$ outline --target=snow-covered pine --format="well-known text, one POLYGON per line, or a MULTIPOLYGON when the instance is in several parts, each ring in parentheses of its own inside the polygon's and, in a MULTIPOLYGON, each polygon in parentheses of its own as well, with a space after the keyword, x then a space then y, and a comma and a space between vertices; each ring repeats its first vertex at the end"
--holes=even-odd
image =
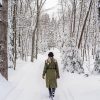
POLYGON ((66 41, 66 45, 64 45, 63 50, 63 55, 62 53, 63 57, 62 63, 64 64, 63 70, 68 72, 82 74, 80 73, 84 73, 84 68, 82 67, 83 65, 83 61, 81 57, 77 48, 75 48, 75 40, 73 39, 68 39, 70 40, 66 41))

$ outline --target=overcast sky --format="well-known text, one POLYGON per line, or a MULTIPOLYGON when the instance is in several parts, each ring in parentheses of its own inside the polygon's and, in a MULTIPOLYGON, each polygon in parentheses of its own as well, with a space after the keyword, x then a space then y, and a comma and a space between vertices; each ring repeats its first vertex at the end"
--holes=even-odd
POLYGON ((45 9, 50 9, 45 12, 51 15, 49 16, 52 16, 56 14, 57 14, 58 8, 58 0, 46 0, 46 2, 44 6, 45 9))

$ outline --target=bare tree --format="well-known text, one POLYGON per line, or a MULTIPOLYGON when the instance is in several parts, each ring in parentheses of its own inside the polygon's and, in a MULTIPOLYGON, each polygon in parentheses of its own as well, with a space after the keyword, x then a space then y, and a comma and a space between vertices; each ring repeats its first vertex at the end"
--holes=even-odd
POLYGON ((39 30, 38 32, 39 28, 39 19, 41 12, 41 10, 46 1, 47 0, 39 0, 41 1, 37 0, 36 2, 37 6, 36 5, 37 8, 36 21, 35 25, 32 36, 32 47, 31 60, 33 63, 33 59, 35 55, 35 50, 34 52, 35 48, 34 50, 35 44, 35 39, 36 41, 36 57, 37 59, 38 49, 38 36, 39 32, 38 34, 39 30), (35 38, 35 36, 36 36, 36 37, 35 38))
POLYGON ((86 15, 82 29, 81 34, 78 45, 78 48, 80 48, 80 43, 81 45, 82 38, 84 31, 87 20, 89 14, 92 4, 92 0, 91 0, 89 6, 89 8, 86 15))
POLYGON ((16 31, 16 23, 17 11, 17 2, 18 1, 14 0, 13 11, 13 57, 14 69, 15 71, 16 65, 16 60, 17 56, 16 43, 16 37, 17 39, 16 34, 17 34, 16 31))

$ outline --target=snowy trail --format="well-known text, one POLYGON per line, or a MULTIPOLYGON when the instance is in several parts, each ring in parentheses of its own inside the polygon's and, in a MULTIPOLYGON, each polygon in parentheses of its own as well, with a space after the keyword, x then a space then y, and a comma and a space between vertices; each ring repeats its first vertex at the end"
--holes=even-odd
MULTIPOLYGON (((42 78, 37 76, 39 75, 37 75, 39 71, 38 69, 40 69, 37 67, 40 67, 39 64, 38 65, 36 61, 34 64, 30 63, 26 64, 23 68, 21 73, 24 73, 24 75, 20 76, 21 78, 19 79, 21 79, 13 91, 10 93, 9 94, 5 100, 33 100, 34 97, 39 99, 38 97, 41 97, 39 95, 40 91, 39 88, 40 90, 39 86, 41 86, 40 82, 37 82, 40 80, 37 78, 42 78), (40 84, 37 84, 38 83, 40 84)), ((19 72, 18 73, 19 75, 19 72)))
MULTIPOLYGON (((24 62, 19 60, 17 63, 17 67, 16 71, 9 70, 9 84, 13 85, 12 86, 12 88, 10 88, 8 93, 6 93, 3 99, 0 99, 1 100, 50 100, 48 97, 48 90, 45 85, 45 80, 42 79, 42 74, 44 66, 44 62, 47 57, 48 51, 46 54, 42 55, 38 55, 38 59, 33 62, 35 63, 28 62, 24 62)), ((60 52, 56 50, 54 50, 55 58, 57 59, 60 71, 60 78, 58 81, 58 87, 56 90, 56 92, 54 100, 100 100, 100 76, 94 77, 96 76, 92 76, 87 78, 82 75, 72 74, 64 72, 66 73, 64 73, 62 72, 62 68, 60 52)), ((8 84, 7 86, 9 86, 8 84)))
MULTIPOLYGON (((14 89, 8 94, 4 100, 33 100, 35 97, 35 100, 51 100, 48 97, 48 91, 46 87, 45 86, 45 80, 42 79, 42 73, 44 65, 44 62, 46 58, 47 57, 41 56, 38 58, 39 59, 35 61, 34 64, 30 62, 27 63, 22 66, 25 66, 20 69, 22 70, 19 70, 16 74, 16 76, 14 76, 11 78, 10 79, 11 82, 14 82, 12 81, 16 82, 16 85, 14 89)), ((67 97, 66 92, 65 90, 60 87, 59 83, 58 82, 59 88, 55 91, 57 91, 56 93, 55 100, 66 100, 67 97), (62 95, 61 93, 62 91, 62 95)), ((61 62, 60 55, 55 55, 59 63, 61 62)))

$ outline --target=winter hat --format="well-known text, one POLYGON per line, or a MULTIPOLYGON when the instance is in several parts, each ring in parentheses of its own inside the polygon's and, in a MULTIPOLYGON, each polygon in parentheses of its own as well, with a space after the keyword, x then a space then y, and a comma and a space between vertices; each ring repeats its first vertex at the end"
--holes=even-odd
POLYGON ((51 57, 55 56, 54 55, 53 52, 49 52, 48 56, 51 57))

